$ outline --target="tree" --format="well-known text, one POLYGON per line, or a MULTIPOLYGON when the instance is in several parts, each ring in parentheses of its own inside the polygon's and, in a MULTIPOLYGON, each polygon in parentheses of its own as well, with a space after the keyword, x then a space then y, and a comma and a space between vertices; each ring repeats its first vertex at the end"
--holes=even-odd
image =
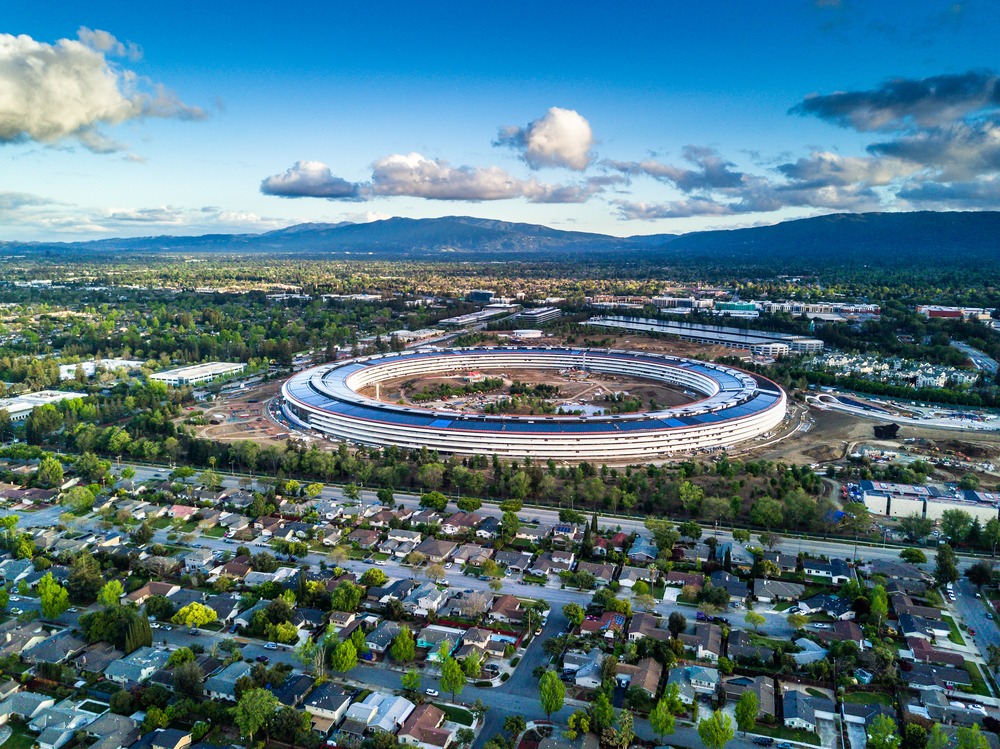
POLYGON ((474 512, 482 507, 482 502, 480 499, 471 497, 462 497, 456 503, 458 509, 467 512, 474 512))
POLYGON ((933 520, 914 513, 914 514, 900 518, 898 525, 900 529, 911 542, 918 543, 931 534, 934 524, 933 520))
POLYGON ((902 740, 895 721, 887 715, 882 714, 875 717, 868 726, 866 749, 899 749, 902 740))
POLYGON ((963 510, 959 509, 950 509, 943 512, 941 518, 941 529, 943 534, 948 541, 953 544, 959 544, 965 541, 971 528, 973 523, 973 519, 971 515, 963 510))
POLYGON ((937 554, 934 576, 938 586, 943 586, 950 582, 954 582, 958 580, 959 576, 955 553, 950 544, 943 544, 939 546, 937 554))
POLYGON ((668 629, 675 640, 685 631, 688 625, 687 619, 684 614, 678 611, 673 611, 668 618, 668 629))
POLYGON ((721 749, 734 738, 735 733, 731 720, 727 715, 716 709, 709 718, 702 719, 697 726, 698 735, 704 745, 710 749, 721 749))
POLYGON ((926 555, 922 550, 915 548, 906 548, 901 551, 899 555, 901 560, 914 565, 926 563, 927 559, 926 555))
POLYGON ((401 676, 401 682, 403 689, 412 692, 419 690, 421 682, 421 674, 415 669, 410 669, 401 676))
POLYGON ((478 652, 474 651, 465 658, 462 664, 463 670, 466 676, 470 679, 475 679, 480 676, 481 668, 481 657, 478 652))
POLYGON ((956 749, 989 749, 990 744, 986 736, 981 733, 979 724, 975 723, 972 726, 960 727, 956 733, 956 749))
POLYGON ((558 712, 563 706, 565 695, 565 685, 559 677, 559 674, 553 670, 547 670, 540 679, 539 684, 539 691, 541 706, 546 715, 547 719, 554 713, 558 712))
POLYGON ((968 579, 975 585, 980 588, 991 583, 993 578, 993 565, 984 560, 980 560, 971 566, 965 573, 968 579))
POLYGON ((983 529, 982 536, 982 541, 983 545, 990 548, 992 556, 996 556, 997 545, 1000 545, 1000 520, 994 518, 987 522, 983 529))
POLYGON ((634 731, 634 717, 631 711, 627 709, 623 709, 619 714, 618 725, 618 746, 622 749, 628 749, 632 742, 635 736, 634 731))
POLYGON ((203 694, 205 678, 204 672, 200 665, 192 660, 181 664, 176 667, 173 672, 174 682, 175 689, 179 692, 199 699, 203 694))
POLYGON ((139 527, 134 530, 131 535, 134 542, 139 545, 143 546, 149 543, 153 539, 155 532, 148 520, 144 520, 139 527))
POLYGON ((759 631, 760 627, 766 623, 766 618, 762 615, 753 611, 748 611, 744 618, 745 623, 753 627, 755 631, 759 631))
POLYGON ((196 656, 192 650, 186 646, 182 646, 171 653, 168 659, 167 664, 168 667, 172 667, 196 660, 196 656))
POLYGON ((62 464, 58 459, 51 455, 47 455, 40 461, 36 477, 37 483, 43 487, 49 488, 61 486, 64 479, 64 474, 62 464))
POLYGON ((757 695, 751 690, 746 690, 740 697, 735 707, 735 714, 738 728, 745 736, 747 732, 755 726, 759 707, 757 695))
POLYGON ((420 507, 433 510, 438 512, 442 512, 446 509, 448 501, 446 496, 438 491, 431 491, 422 495, 419 502, 420 507))
POLYGON ((781 537, 776 533, 769 531, 759 534, 759 539, 761 544, 770 550, 780 543, 781 537))
POLYGON ((253 688, 243 692, 236 706, 233 710, 233 719, 241 731, 241 734, 251 740, 256 732, 265 725, 278 708, 279 701, 269 690, 261 688, 253 688))
POLYGON ((574 603, 570 603, 563 606, 563 613, 569 622, 574 628, 580 626, 586 616, 586 612, 584 608, 578 604, 574 603))
POLYGON ((505 718, 503 726, 504 731, 510 734, 512 738, 515 738, 526 730, 526 721, 523 715, 510 715, 505 718))
POLYGON ((412 631, 407 627, 403 626, 394 639, 390 651, 391 656, 396 662, 405 663, 412 661, 415 656, 415 643, 412 631))
POLYGON ((193 602, 182 608, 172 617, 171 621, 175 624, 182 625, 191 628, 196 628, 217 620, 217 613, 211 608, 203 604, 197 602, 193 602))
POLYGON ((888 599, 885 589, 882 585, 878 584, 871 589, 869 596, 869 616, 873 621, 877 629, 881 629, 882 625, 886 620, 888 616, 888 599))
POLYGON ((672 734, 675 729, 675 718, 670 709, 669 703, 666 698, 661 698, 649 715, 649 721, 651 727, 662 743, 665 736, 672 734))
POLYGON ((742 529, 733 529, 732 534, 733 540, 739 543, 746 544, 750 539, 750 532, 746 530, 742 529))
POLYGON ((476 732, 469 728, 459 728, 455 735, 456 742, 461 746, 468 746, 476 739, 476 732))
POLYGON ((428 566, 424 572, 427 578, 435 582, 438 582, 442 580, 446 577, 446 572, 442 564, 436 563, 428 566))
POLYGON ((926 749, 928 737, 927 730, 921 725, 914 723, 909 723, 904 726, 904 732, 900 749, 926 749))
POLYGON ((786 620, 789 626, 796 630, 800 630, 804 628, 808 622, 808 617, 802 614, 796 613, 792 613, 787 616, 786 620))
POLYGON ((935 723, 928 734, 927 738, 926 749, 945 749, 948 745, 950 740, 949 736, 940 723, 935 723))
POLYGON ((41 612, 43 617, 49 619, 56 619, 69 608, 69 600, 68 591, 54 579, 52 573, 48 572, 42 577, 37 586, 37 590, 39 594, 41 612))
POLYGON ((606 693, 602 690, 598 694, 591 706, 591 716, 592 728, 599 734, 603 729, 612 726, 614 719, 614 710, 606 693))
POLYGON ((357 651, 353 643, 349 640, 344 640, 334 649, 333 653, 331 666, 333 670, 341 673, 345 673, 356 667, 358 662, 357 651))
POLYGON ((367 587, 377 587, 385 585, 388 579, 387 575, 382 570, 375 568, 370 568, 362 576, 360 580, 361 584, 367 587))
POLYGON ((111 580, 100 589, 97 598, 98 603, 105 607, 116 606, 120 605, 122 596, 124 595, 124 589, 121 583, 117 580, 111 580))
POLYGON ((451 694, 453 702, 457 694, 460 694, 463 690, 465 685, 466 679, 465 675, 459 663, 453 658, 449 656, 443 660, 441 667, 440 687, 451 694))
POLYGON ((80 603, 89 603, 94 601, 105 584, 103 575, 99 564, 89 552, 83 552, 74 559, 71 571, 66 586, 73 601, 80 603))
POLYGON ((696 541, 700 539, 702 535, 702 529, 697 521, 691 520, 680 524, 678 527, 678 531, 681 537, 688 538, 694 541, 696 541))

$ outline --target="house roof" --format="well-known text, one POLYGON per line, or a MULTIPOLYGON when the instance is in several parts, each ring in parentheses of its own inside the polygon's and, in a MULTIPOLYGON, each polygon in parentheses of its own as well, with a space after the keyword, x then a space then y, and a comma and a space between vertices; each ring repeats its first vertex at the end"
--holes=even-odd
POLYGON ((635 665, 620 663, 616 665, 616 674, 631 676, 630 687, 638 687, 655 697, 662 676, 662 664, 648 657, 642 659, 635 665))

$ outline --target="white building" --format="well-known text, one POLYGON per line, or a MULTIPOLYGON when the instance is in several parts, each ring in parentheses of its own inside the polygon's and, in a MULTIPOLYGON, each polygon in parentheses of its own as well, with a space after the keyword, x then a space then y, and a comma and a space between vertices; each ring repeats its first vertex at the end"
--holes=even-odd
POLYGON ((59 401, 85 397, 80 393, 45 390, 22 395, 12 398, 0 400, 0 410, 7 410, 12 421, 24 421, 34 408, 42 405, 53 404, 59 401))
POLYGON ((193 385, 208 382, 218 377, 241 372, 246 369, 246 364, 240 363, 214 362, 200 364, 178 368, 150 375, 150 379, 176 387, 184 385, 193 385))

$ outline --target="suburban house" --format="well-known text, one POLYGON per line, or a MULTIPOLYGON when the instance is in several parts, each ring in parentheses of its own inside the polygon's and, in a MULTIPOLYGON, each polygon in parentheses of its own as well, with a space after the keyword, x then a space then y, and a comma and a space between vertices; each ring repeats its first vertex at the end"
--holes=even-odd
POLYGON ((403 626, 396 622, 388 620, 383 620, 376 628, 369 632, 365 639, 366 645, 374 652, 380 654, 384 653, 390 648, 393 641, 401 630, 403 626))
POLYGON ((670 638, 670 634, 669 630, 660 628, 661 619, 653 614, 646 612, 639 612, 633 615, 628 631, 628 640, 633 643, 646 637, 660 641, 664 641, 670 638))
POLYGON ((618 582, 622 587, 633 588, 636 582, 642 581, 648 584, 651 582, 651 572, 649 569, 625 565, 622 569, 618 582))
POLYGON ((697 622, 694 626, 694 634, 681 633, 680 638, 686 648, 694 651, 697 659, 717 662, 722 650, 722 632, 719 626, 711 623, 697 622))
POLYGON ((325 682, 316 688, 302 703, 303 709, 311 716, 314 729, 324 733, 341 721, 345 715, 352 698, 343 688, 330 682, 325 682))
POLYGON ((688 675, 688 679, 695 693, 710 695, 715 693, 720 677, 718 669, 695 665, 687 668, 688 675))
POLYGON ((628 559, 633 562, 640 563, 648 563, 655 560, 658 553, 658 549, 654 542, 646 534, 640 533, 635 536, 628 552, 628 559))
POLYGON ((495 600, 489 614, 489 620, 500 622, 511 624, 520 624, 524 615, 520 600, 511 595, 502 595, 495 600))
POLYGON ((836 715, 836 708, 834 702, 830 698, 813 696, 793 689, 784 693, 782 699, 784 719, 784 724, 787 728, 800 729, 816 733, 819 720, 834 720, 836 715))
POLYGON ((205 691, 209 698, 220 700, 236 701, 235 686, 236 682, 239 678, 248 674, 252 665, 240 660, 225 667, 220 671, 205 680, 205 691))
POLYGON ((856 612, 852 608, 853 602, 845 598, 830 594, 817 594, 807 599, 801 600, 796 604, 799 612, 805 615, 822 612, 835 619, 844 620, 854 620, 856 612))
POLYGON ((797 583, 757 578, 754 582, 754 595, 758 601, 765 603, 775 603, 783 601, 795 601, 804 594, 805 586, 797 583))
POLYGON ((445 720, 445 713, 439 708, 429 703, 424 703, 414 709, 405 721, 397 734, 397 738, 400 743, 425 749, 444 749, 453 740, 453 731, 443 727, 445 720))
POLYGON ((751 691, 756 695, 758 707, 758 718, 762 719, 766 716, 775 717, 776 704, 775 685, 774 679, 766 676, 751 677, 747 676, 734 676, 723 681, 723 687, 728 699, 734 702, 738 701, 744 692, 751 691))
POLYGON ((947 639, 951 632, 949 623, 935 619, 930 619, 910 614, 903 614, 898 617, 898 630, 907 638, 922 638, 928 640, 939 638, 947 639))
POLYGON ((651 698, 655 698, 662 675, 662 666, 659 662, 647 657, 640 660, 634 665, 619 663, 615 666, 616 681, 620 687, 639 689, 644 692, 651 698))
POLYGON ((457 544, 451 541, 428 538, 416 547, 415 551, 421 553, 432 563, 442 563, 448 560, 457 548, 457 544))
POLYGON ((848 582, 851 578, 851 567, 842 559, 837 558, 827 561, 817 559, 807 558, 803 560, 803 571, 807 577, 814 577, 826 580, 835 585, 848 582))
POLYGON ((349 706, 346 715, 346 722, 352 721, 363 724, 369 732, 378 732, 395 733, 415 709, 414 703, 400 696, 383 694, 377 691, 371 693, 363 700, 349 706))
POLYGON ((497 564, 510 570, 514 573, 520 573, 530 569, 533 554, 523 551, 504 551, 497 551, 494 555, 493 559, 497 564))
POLYGON ((614 579, 615 566, 609 563, 595 563, 582 561, 577 564, 577 573, 588 573, 594 576, 596 583, 607 585, 614 579))
POLYGON ((136 685, 146 680, 158 670, 166 665, 170 653, 150 647, 140 647, 139 649, 121 659, 114 661, 105 669, 104 674, 108 679, 122 685, 136 685))
POLYGON ((499 519, 494 516, 488 516, 482 521, 476 529, 475 534, 477 538, 488 540, 496 539, 499 535, 501 530, 501 523, 499 519))
POLYGON ((774 653, 772 648, 754 643, 748 633, 743 630, 733 630, 729 635, 727 655, 731 660, 741 663, 751 662, 765 664, 772 660, 774 653))
POLYGON ((743 581, 734 575, 723 570, 718 570, 710 574, 709 578, 713 586, 724 588, 729 594, 731 599, 738 600, 744 600, 749 594, 749 588, 743 581))

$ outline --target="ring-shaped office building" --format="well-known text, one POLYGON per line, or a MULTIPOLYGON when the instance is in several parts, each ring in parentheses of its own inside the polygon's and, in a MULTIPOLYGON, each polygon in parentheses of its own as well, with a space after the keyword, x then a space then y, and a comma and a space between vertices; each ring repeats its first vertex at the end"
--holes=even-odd
POLYGON ((361 445, 429 449, 458 454, 484 454, 558 461, 646 461, 697 450, 727 448, 768 433, 781 423, 786 413, 786 397, 782 389, 768 379, 717 364, 652 353, 574 348, 487 347, 458 349, 429 349, 363 357, 311 368, 293 376, 282 387, 282 410, 291 423, 328 437, 361 445), (696 401, 679 406, 635 413, 592 415, 494 415, 387 403, 361 394, 360 390, 407 377, 462 375, 472 371, 490 373, 524 370, 577 370, 651 380, 700 396, 696 401))

